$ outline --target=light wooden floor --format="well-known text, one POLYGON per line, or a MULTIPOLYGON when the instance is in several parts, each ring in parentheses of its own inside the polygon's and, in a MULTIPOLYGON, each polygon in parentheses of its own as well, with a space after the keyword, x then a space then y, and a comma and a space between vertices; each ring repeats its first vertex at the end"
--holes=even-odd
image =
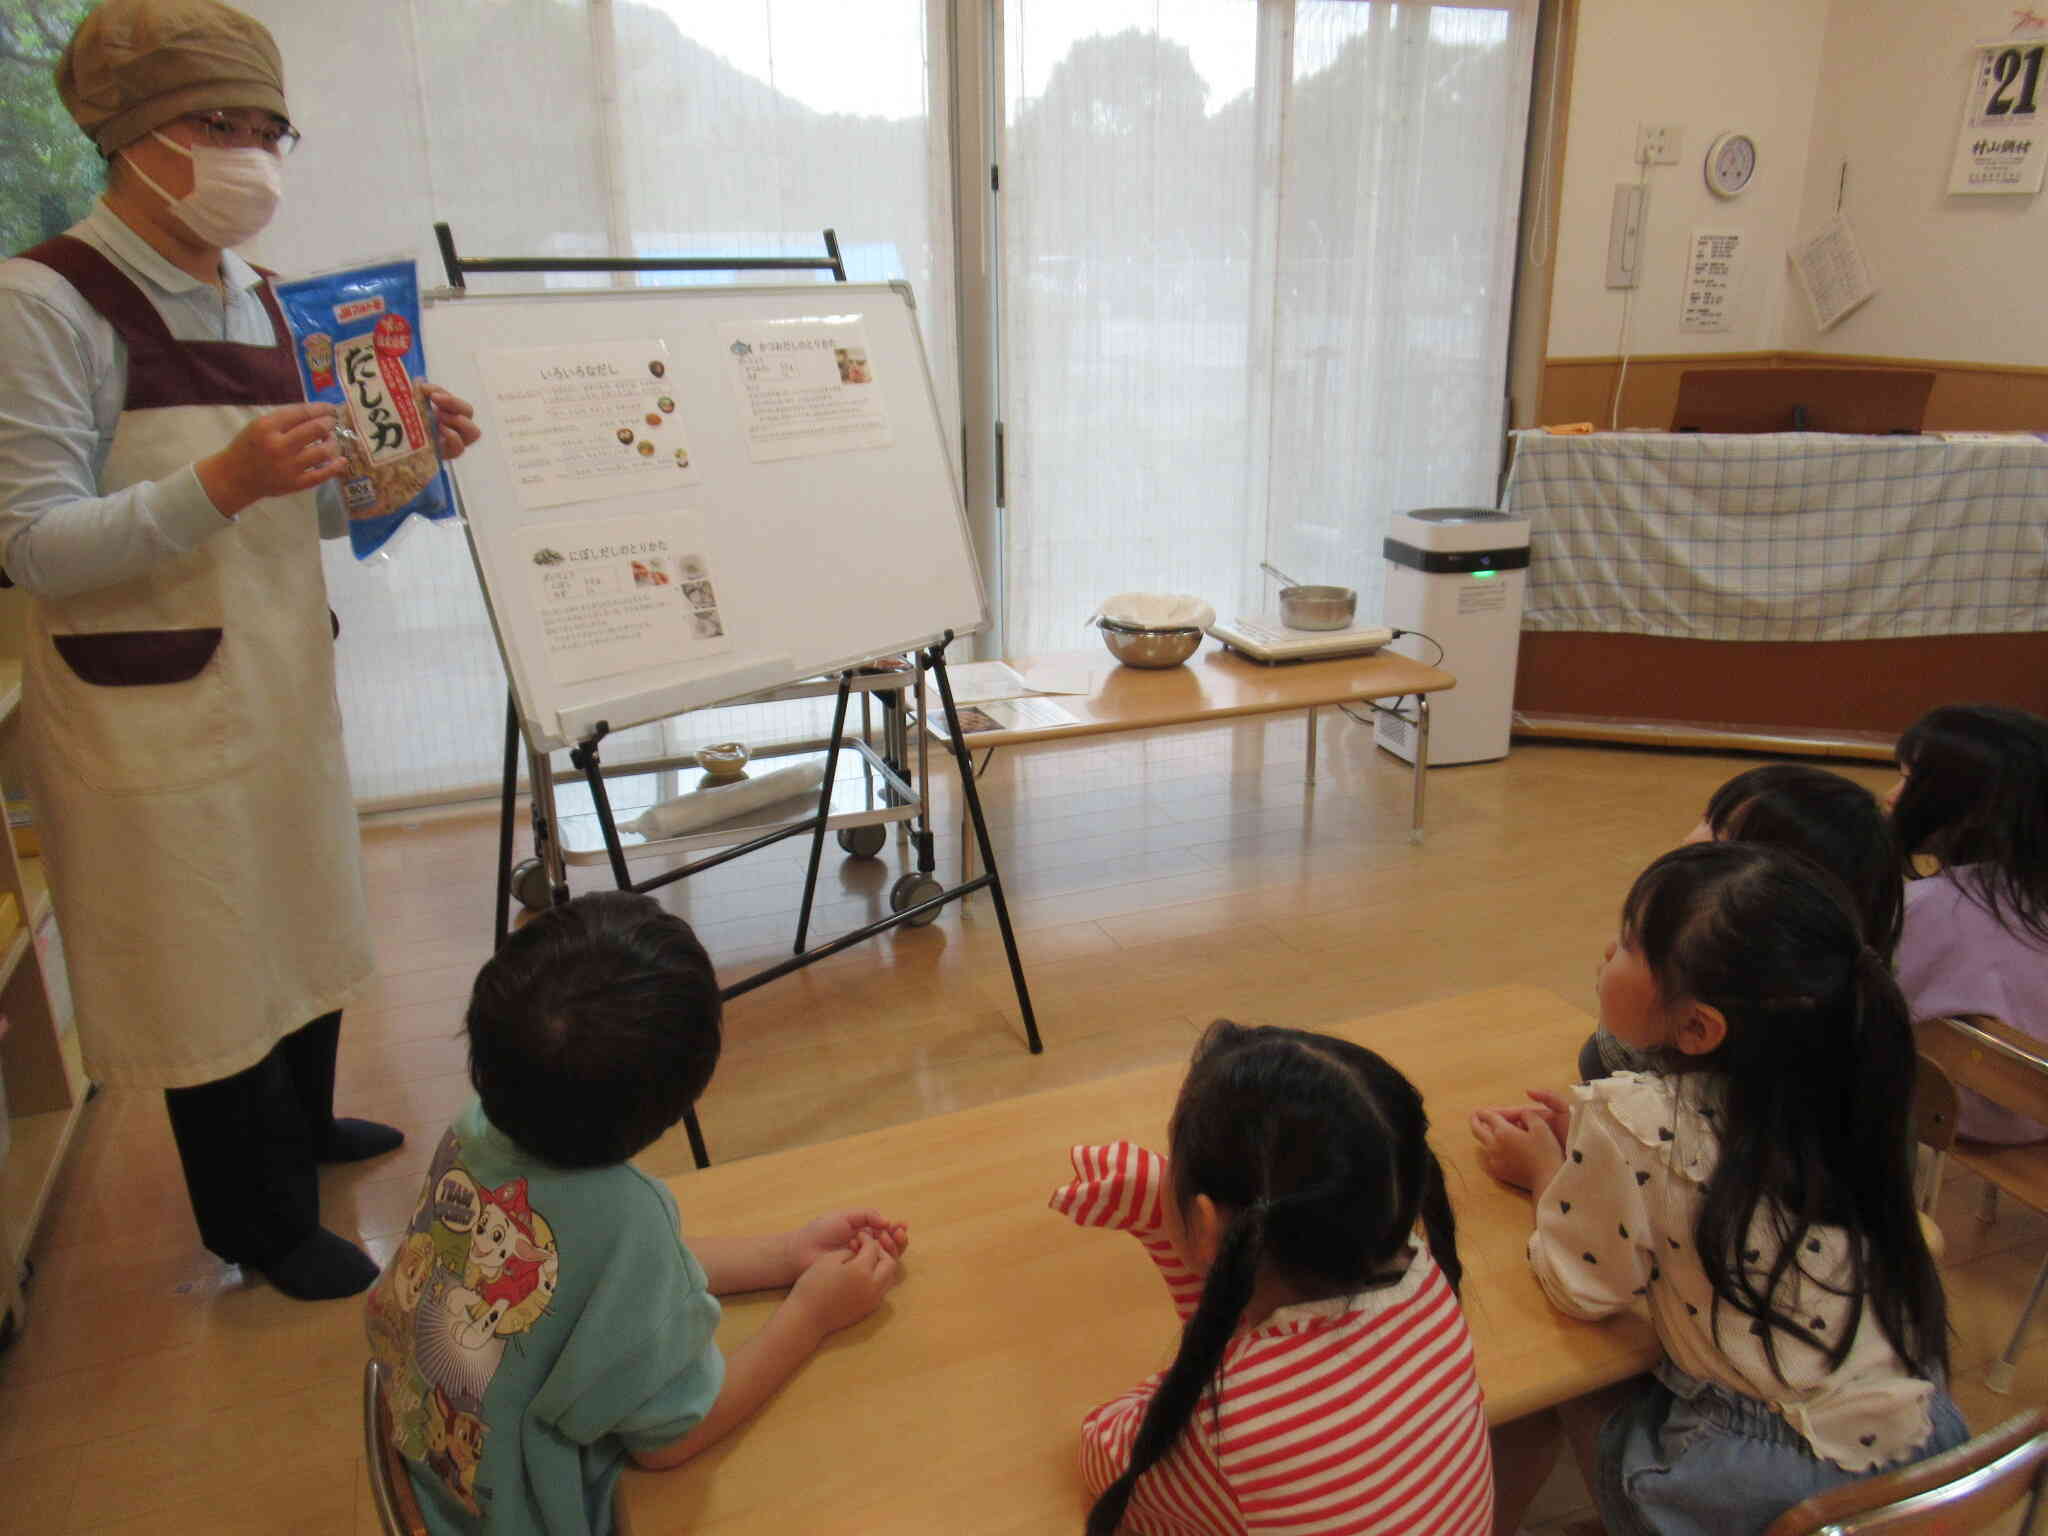
MULTIPOLYGON (((1407 768, 1373 749, 1367 730, 1327 714, 1317 786, 1304 797, 1299 719, 1206 727, 999 754, 984 781, 1047 1052, 1027 1055, 987 899, 762 989, 731 1009, 726 1054, 700 1112, 715 1158, 736 1158, 1184 1056, 1210 1017, 1309 1025, 1503 982, 1535 982, 1590 1006, 1591 975, 1631 875, 1690 828, 1711 789, 1747 760, 1539 744, 1519 746, 1507 761, 1433 773, 1428 844, 1407 841, 1407 768)), ((93 1105, 36 1253, 33 1326, 0 1363, 0 1532, 374 1533, 359 1451, 360 1306, 295 1304, 212 1259, 197 1245, 159 1097, 109 1093, 93 1105)), ((439 1129, 468 1097, 459 1011, 488 943, 495 826, 488 813, 368 828, 365 839, 380 972, 343 1029, 342 1108, 402 1125, 409 1145, 380 1163, 328 1176, 325 1219, 386 1258, 439 1129)), ((2048 1222, 2010 1205, 1992 1228, 1974 1221, 1974 1191, 1959 1178, 1944 1207, 1960 1399, 1979 1428, 2048 1393, 2048 1350, 2037 1341, 2011 1400, 1984 1392, 1981 1365, 2002 1342, 2048 1240, 2048 1222)), ((787 846, 670 890, 730 977, 785 953, 802 865, 787 846)), ((893 843, 878 862, 827 855, 819 929, 832 934, 882 910, 901 857, 893 843)), ((689 1167, 679 1132, 642 1159, 658 1175, 689 1167)), ((1440 1104, 1438 1135, 1462 1136, 1464 1104, 1440 1104)), ((1578 1500, 1561 1479, 1542 1512, 1554 1520, 1578 1500)), ((860 1190, 818 1190, 820 1208, 860 1190)), ((940 792, 938 825, 950 828, 950 794, 940 792)))

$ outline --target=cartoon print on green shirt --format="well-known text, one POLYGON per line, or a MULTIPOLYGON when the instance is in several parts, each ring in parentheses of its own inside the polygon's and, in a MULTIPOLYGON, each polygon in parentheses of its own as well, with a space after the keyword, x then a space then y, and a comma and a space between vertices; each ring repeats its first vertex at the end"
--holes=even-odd
POLYGON ((452 1496, 472 1513, 482 1513, 475 1478, 489 1431, 482 1402, 510 1340, 530 1329, 546 1311, 556 1289, 560 1261, 551 1225, 528 1204, 526 1179, 514 1179, 494 1189, 480 1186, 461 1162, 461 1142, 451 1128, 438 1147, 396 1260, 371 1295, 368 1311, 373 1352, 386 1367, 396 1443, 406 1456, 431 1468, 452 1496))

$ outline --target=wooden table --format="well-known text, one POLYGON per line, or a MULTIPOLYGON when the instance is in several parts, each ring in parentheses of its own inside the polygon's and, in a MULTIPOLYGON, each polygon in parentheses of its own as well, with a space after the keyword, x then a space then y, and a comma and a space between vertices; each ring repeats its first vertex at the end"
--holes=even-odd
MULTIPOLYGON (((1412 772, 1412 838, 1422 841, 1429 727, 1427 695, 1456 686, 1453 675, 1396 652, 1383 650, 1370 655, 1268 665, 1251 661, 1209 639, 1183 667, 1146 669, 1123 666, 1103 648, 1030 657, 1008 663, 1034 687, 1059 693, 1052 700, 1080 720, 1080 725, 974 733, 964 738, 970 751, 1304 709, 1307 717, 1306 781, 1315 783, 1317 712, 1323 706, 1415 696, 1415 751, 1412 772)), ((963 818, 963 865, 971 870, 973 845, 963 818)))
MULTIPOLYGON (((831 1340, 774 1402, 726 1442, 675 1472, 627 1472, 622 1495, 636 1536, 694 1532, 1078 1532, 1087 1503, 1078 1476, 1078 1426, 1084 1413, 1167 1363, 1175 1350, 1176 1320, 1152 1265, 1128 1236, 1078 1229, 1045 1207, 1047 1196, 1070 1176, 1069 1145, 1128 1136, 1161 1147, 1181 1065, 1113 1077, 810 1147, 713 1167, 672 1179, 686 1234, 783 1229, 835 1205, 870 1202, 913 1230, 905 1279, 878 1314, 831 1340)), ((1377 1048, 1416 1080, 1430 1106, 1459 1224, 1465 1303, 1491 1419, 1502 1423, 1646 1370, 1659 1353, 1647 1320, 1638 1314, 1591 1325, 1555 1313, 1525 1267, 1530 1202, 1480 1174, 1465 1119, 1472 1107, 1518 1101, 1523 1087, 1565 1083, 1593 1018, 1543 990, 1509 986, 1360 1019, 1335 1030, 1377 1048)), ((719 1339, 728 1350, 757 1329, 781 1296, 771 1293, 731 1300, 719 1339)))

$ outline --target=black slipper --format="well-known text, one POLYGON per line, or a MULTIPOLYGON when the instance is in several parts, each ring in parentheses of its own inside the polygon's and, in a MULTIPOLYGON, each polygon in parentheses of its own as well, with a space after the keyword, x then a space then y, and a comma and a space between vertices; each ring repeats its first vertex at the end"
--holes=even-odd
POLYGON ((397 1128, 369 1120, 335 1117, 327 1142, 318 1159, 325 1163, 349 1163, 363 1161, 394 1150, 403 1144, 405 1137, 397 1128))
POLYGON ((329 1300, 355 1295, 368 1288, 378 1277, 379 1268, 363 1251, 326 1228, 318 1229, 282 1259, 260 1270, 280 1292, 299 1300, 329 1300))

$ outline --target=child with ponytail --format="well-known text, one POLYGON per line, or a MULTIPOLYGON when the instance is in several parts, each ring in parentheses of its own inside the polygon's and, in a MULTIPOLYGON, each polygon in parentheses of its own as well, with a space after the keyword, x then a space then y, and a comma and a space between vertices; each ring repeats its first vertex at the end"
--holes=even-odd
POLYGON ((1453 1219, 1420 1096, 1403 1075, 1372 1051, 1332 1036, 1218 1021, 1199 1044, 1170 1121, 1168 1158, 1126 1143, 1073 1149, 1076 1176, 1050 1203, 1077 1223, 1133 1233, 1161 1271, 1184 1324, 1179 1352, 1167 1370, 1092 1412, 1083 1423, 1082 1469, 1096 1500, 1086 1526, 1091 1536, 1203 1536, 1283 1530, 1297 1536, 1404 1532, 1480 1536, 1491 1528, 1492 1484, 1485 1415, 1456 1289, 1460 1276, 1453 1219))
POLYGON ((1563 1413, 1607 1531, 1628 1536, 1760 1531, 1787 1507, 1825 1489, 1956 1446, 1968 1433, 1947 1391, 1946 1302, 1912 1202, 1909 1108, 1916 1056, 1906 1004, 1883 958, 1865 942, 1851 898, 1838 880, 1799 856, 1754 843, 1720 842, 1681 847, 1653 862, 1631 888, 1598 982, 1601 1030, 1634 1047, 1658 1049, 1667 1065, 1658 1075, 1623 1072, 1573 1089, 1561 1113, 1479 1111, 1472 1124, 1488 1172, 1536 1194, 1529 1263, 1554 1306, 1573 1317, 1601 1319, 1644 1299, 1666 1356, 1651 1375, 1563 1413))

